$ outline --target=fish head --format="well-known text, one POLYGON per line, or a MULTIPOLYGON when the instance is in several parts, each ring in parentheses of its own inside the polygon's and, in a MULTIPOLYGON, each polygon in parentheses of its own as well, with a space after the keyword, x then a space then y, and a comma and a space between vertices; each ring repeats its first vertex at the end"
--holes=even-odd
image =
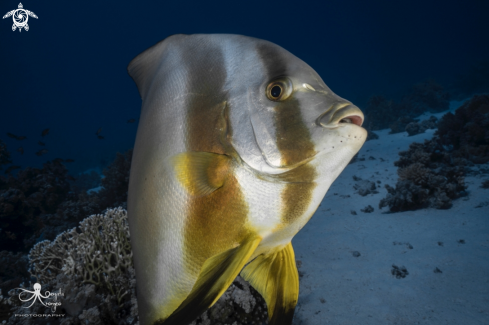
POLYGON ((277 45, 266 41, 256 40, 253 53, 244 53, 240 64, 246 64, 241 71, 246 71, 228 89, 235 101, 230 101, 230 121, 232 132, 230 141, 243 161, 253 169, 261 173, 273 175, 285 174, 304 165, 314 166, 316 171, 314 181, 328 180, 333 181, 360 149, 367 137, 367 131, 361 127, 365 117, 358 107, 332 92, 317 73, 307 64, 292 54, 277 45), (253 59, 260 64, 251 64, 245 61, 253 59))

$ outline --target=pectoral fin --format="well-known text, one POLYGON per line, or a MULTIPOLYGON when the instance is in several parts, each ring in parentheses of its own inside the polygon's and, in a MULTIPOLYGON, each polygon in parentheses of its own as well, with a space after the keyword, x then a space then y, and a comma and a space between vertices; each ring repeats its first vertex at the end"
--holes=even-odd
POLYGON ((229 287, 251 256, 260 242, 262 238, 256 237, 246 241, 237 247, 212 257, 205 262, 197 280, 191 292, 178 308, 165 320, 158 320, 153 325, 183 325, 191 322, 214 304, 229 287))
POLYGON ((172 162, 176 176, 184 188, 185 188, 193 195, 208 195, 223 185, 229 173, 231 158, 228 156, 220 154, 205 152, 183 152, 172 157, 172 162))
POLYGON ((295 307, 297 303, 299 291, 299 280, 293 248, 291 242, 281 250, 268 255, 260 255, 245 267, 240 275, 251 284, 263 297, 267 303, 268 309, 269 325, 288 325, 292 324, 295 307))

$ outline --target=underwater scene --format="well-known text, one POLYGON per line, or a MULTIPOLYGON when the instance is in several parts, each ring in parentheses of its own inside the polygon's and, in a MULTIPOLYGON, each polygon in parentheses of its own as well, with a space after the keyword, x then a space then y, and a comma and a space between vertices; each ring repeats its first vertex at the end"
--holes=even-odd
POLYGON ((9 0, 0 2, 0 249, 0 324, 242 325, 403 324, 489 324, 489 19, 489 1, 389 1, 265 2, 261 1, 153 2, 18 2, 9 0))

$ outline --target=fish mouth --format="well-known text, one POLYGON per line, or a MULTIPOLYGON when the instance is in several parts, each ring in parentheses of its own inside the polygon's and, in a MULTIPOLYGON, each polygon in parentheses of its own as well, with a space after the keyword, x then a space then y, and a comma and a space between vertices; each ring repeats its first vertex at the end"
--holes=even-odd
POLYGON ((329 129, 333 129, 353 124, 361 127, 364 120, 364 116, 360 109, 356 106, 350 103, 346 103, 337 103, 333 104, 331 108, 317 118, 316 123, 320 127, 329 129))

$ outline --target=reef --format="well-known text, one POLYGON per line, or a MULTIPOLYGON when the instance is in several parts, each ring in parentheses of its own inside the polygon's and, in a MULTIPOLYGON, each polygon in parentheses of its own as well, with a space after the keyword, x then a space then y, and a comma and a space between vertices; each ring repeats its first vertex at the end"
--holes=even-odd
POLYGON ((475 164, 483 164, 489 162, 489 95, 476 95, 456 110, 455 114, 447 113, 439 120, 438 129, 431 140, 425 140, 423 144, 417 143, 412 143, 408 151, 401 151, 399 160, 393 164, 398 167, 399 178, 395 188, 385 184, 388 193, 387 197, 380 201, 379 208, 388 206, 392 212, 411 210, 429 207, 440 209, 449 209, 452 205, 452 200, 466 195, 464 179, 466 174, 471 173, 477 168, 471 167, 475 164))
MULTIPOLYGON (((54 313, 66 315, 59 320, 55 318, 36 318, 34 323, 33 319, 11 316, 16 313, 26 313, 18 297, 20 289, 13 289, 8 292, 8 297, 0 296, 0 313, 10 317, 9 324, 123 324, 139 324, 136 294, 136 283, 127 217, 127 212, 121 207, 107 210, 105 214, 93 215, 83 220, 78 227, 61 233, 52 241, 45 240, 36 244, 28 254, 29 273, 43 289, 53 292, 61 291, 65 294, 58 297, 61 304, 54 313)), ((266 304, 261 296, 242 278, 238 277, 217 303, 191 324, 232 324, 239 325, 264 323, 267 318, 266 304)), ((29 308, 29 313, 53 313, 50 309, 38 303, 29 308)), ((20 284, 21 288, 32 290, 33 282, 28 285, 20 284)))
POLYGON ((454 112, 456 114, 448 113, 443 116, 438 124, 438 130, 435 134, 439 136, 441 144, 453 150, 453 158, 464 159, 476 164, 481 164, 489 162, 489 94, 475 95, 454 112))
POLYGON ((435 137, 430 140, 425 140, 423 144, 417 143, 412 143, 408 151, 400 151, 400 159, 393 164, 398 167, 398 173, 399 179, 394 189, 386 183, 385 187, 388 192, 387 197, 381 200, 379 204, 379 209, 388 206, 391 212, 414 210, 422 208, 431 207, 439 209, 449 209, 452 205, 452 200, 460 197, 466 195, 465 188, 465 174, 463 166, 456 165, 452 158, 451 154, 440 144, 439 138, 435 137))
POLYGON ((404 129, 408 134, 410 136, 417 135, 415 134, 423 133, 428 129, 435 129, 437 128, 438 120, 435 116, 430 116, 430 118, 426 120, 424 120, 418 123, 417 121, 411 122, 406 125, 404 129))

